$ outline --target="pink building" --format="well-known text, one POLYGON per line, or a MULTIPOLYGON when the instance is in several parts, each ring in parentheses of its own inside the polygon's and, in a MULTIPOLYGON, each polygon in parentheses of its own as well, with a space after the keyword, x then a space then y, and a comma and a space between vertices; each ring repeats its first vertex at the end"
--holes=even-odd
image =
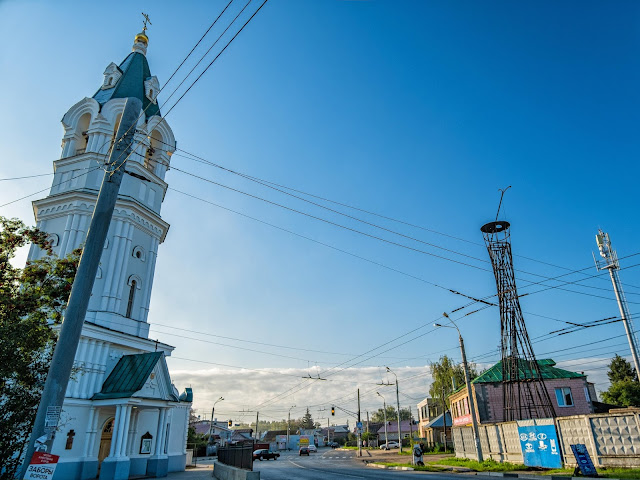
MULTIPOLYGON (((593 383, 587 382, 586 375, 557 368, 553 359, 538 360, 541 374, 557 417, 594 413, 594 403, 598 401, 593 383)), ((495 423, 504 421, 503 413, 502 374, 501 362, 499 362, 471 382, 479 423, 495 423)), ((452 414, 454 426, 471 425, 471 419, 467 389, 463 387, 448 397, 452 414)))

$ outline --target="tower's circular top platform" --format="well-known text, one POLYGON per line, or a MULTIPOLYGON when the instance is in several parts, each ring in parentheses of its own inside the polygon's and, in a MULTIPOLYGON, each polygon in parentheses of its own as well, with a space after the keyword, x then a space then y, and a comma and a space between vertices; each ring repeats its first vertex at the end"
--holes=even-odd
POLYGON ((507 230, 510 226, 509 222, 503 221, 493 221, 495 222, 490 222, 482 226, 481 229, 482 232, 491 234, 503 232, 507 230))

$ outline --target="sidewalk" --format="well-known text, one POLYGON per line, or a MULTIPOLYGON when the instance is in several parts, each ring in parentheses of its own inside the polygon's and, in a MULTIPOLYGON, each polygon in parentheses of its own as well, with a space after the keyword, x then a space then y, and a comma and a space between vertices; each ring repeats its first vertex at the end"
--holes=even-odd
POLYGON ((184 471, 180 472, 172 472, 167 475, 166 479, 173 480, 198 480, 211 479, 213 471, 212 465, 199 465, 194 468, 189 468, 184 471))

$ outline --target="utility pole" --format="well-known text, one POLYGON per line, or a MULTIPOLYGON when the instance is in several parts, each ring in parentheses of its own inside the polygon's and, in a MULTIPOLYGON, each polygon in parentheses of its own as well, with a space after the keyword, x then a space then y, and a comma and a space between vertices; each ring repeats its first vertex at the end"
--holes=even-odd
MULTIPOLYGON (((223 401, 224 399, 223 397, 219 397, 219 399, 215 401, 212 408, 212 412, 210 424, 210 436, 211 438, 214 434, 214 416, 215 406, 219 401, 223 401)), ((210 441, 212 441, 211 439, 210 437, 210 441)))
POLYGON ((100 190, 70 295, 59 336, 53 355, 19 478, 23 479, 38 442, 38 450, 50 453, 63 405, 66 390, 73 365, 88 305, 119 191, 127 160, 130 154, 137 121, 142 108, 141 99, 127 97, 115 142, 108 161, 100 190))
MULTIPOLYGON (((475 403, 475 396, 473 393, 472 386, 470 379, 463 338, 457 325, 449 316, 445 311, 442 315, 449 320, 454 327, 438 324, 434 324, 436 327, 455 328, 459 335, 459 341, 463 366, 465 377, 465 382, 469 403, 470 414, 472 418, 472 426, 478 462, 483 462, 483 455, 481 443, 479 437, 479 430, 476 416, 475 403)), ((446 428, 446 415, 444 418, 446 428)), ((452 436, 452 443, 453 441, 453 434, 452 436)), ((455 392, 455 383, 454 386, 453 384, 455 392)))
POLYGON ((327 443, 330 443, 330 423, 329 425, 330 420, 331 419, 327 418, 327 443))
MULTIPOLYGON (((410 404, 408 408, 409 410, 409 414, 410 434, 410 443, 412 438, 413 440, 413 432, 412 428, 413 424, 412 415, 412 409, 410 404)), ((411 444, 410 445, 411 447, 411 444)))
POLYGON ((361 424, 362 426, 361 420, 360 399, 360 394, 359 387, 357 391, 358 405, 357 425, 358 439, 358 456, 362 457, 362 453, 361 428, 361 424))
POLYGON ((295 405, 294 405, 289 408, 288 413, 287 433, 287 450, 289 450, 290 436, 290 413, 292 408, 295 408, 295 405))
POLYGON ((367 432, 369 432, 369 413, 367 410, 366 414, 367 412, 367 432))
POLYGON ((259 412, 256 412, 256 432, 255 437, 257 443, 258 438, 258 434, 259 416, 259 412))
POLYGON ((628 340, 638 380, 640 380, 640 363, 638 354, 637 339, 634 332, 632 320, 619 276, 619 261, 616 252, 612 248, 610 239, 608 234, 599 229, 596 239, 600 254, 604 258, 604 262, 596 260, 594 255, 597 270, 608 269, 613 286, 621 316, 628 340))
POLYGON ((385 449, 388 449, 388 436, 387 429, 386 408, 386 401, 383 395, 382 395, 378 392, 376 392, 378 396, 382 397, 383 399, 383 413, 385 432, 385 449))
POLYGON ((399 447, 401 453, 403 450, 402 441, 401 422, 400 415, 399 392, 399 387, 398 382, 397 375, 386 366, 387 371, 391 373, 395 376, 397 407, 397 417, 398 437, 399 447))

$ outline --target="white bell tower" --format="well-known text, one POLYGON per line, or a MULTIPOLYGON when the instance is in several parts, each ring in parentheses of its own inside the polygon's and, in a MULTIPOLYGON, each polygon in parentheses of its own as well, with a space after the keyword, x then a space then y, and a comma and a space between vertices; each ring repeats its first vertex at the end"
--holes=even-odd
MULTIPOLYGON (((165 177, 176 144, 172 130, 162 117, 157 102, 159 79, 151 75, 146 57, 148 38, 144 31, 136 36, 132 51, 119 66, 111 62, 104 71, 104 81, 93 97, 83 99, 69 109, 61 120, 65 131, 62 141, 62 156, 53 164, 55 174, 49 196, 33 202, 37 227, 49 233, 55 253, 62 257, 81 246, 85 239, 104 173, 103 167, 114 139, 127 97, 138 97, 143 103, 143 113, 137 123, 134 141, 134 152, 128 160, 124 177, 87 312, 86 322, 147 339, 149 327, 147 319, 158 247, 165 239, 169 226, 159 215, 167 187, 165 177)), ((28 259, 39 258, 44 253, 33 247, 28 259)))

